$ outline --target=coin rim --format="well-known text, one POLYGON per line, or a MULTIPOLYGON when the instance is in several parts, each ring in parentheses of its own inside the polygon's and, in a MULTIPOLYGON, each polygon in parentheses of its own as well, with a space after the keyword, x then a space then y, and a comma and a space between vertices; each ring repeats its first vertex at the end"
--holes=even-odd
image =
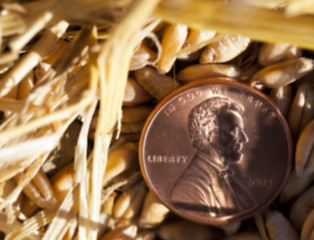
POLYGON ((167 207, 174 213, 184 219, 198 223, 208 225, 220 225, 244 220, 249 218, 268 207, 278 196, 285 185, 288 179, 292 168, 293 154, 293 141, 291 131, 288 125, 287 121, 284 116, 281 112, 279 108, 271 98, 254 88, 239 82, 234 79, 225 77, 218 77, 214 78, 206 78, 200 79, 184 85, 181 87, 175 90, 165 97, 156 105, 154 109, 150 114, 147 119, 142 130, 139 145, 139 159, 141 172, 144 179, 148 187, 153 194, 167 207), (211 216, 208 221, 203 221, 203 217, 201 218, 196 218, 190 215, 182 214, 177 210, 169 203, 160 199, 158 192, 152 185, 147 175, 143 165, 144 157, 142 157, 143 149, 143 143, 144 139, 147 129, 155 115, 165 103, 173 97, 187 89, 197 86, 207 85, 208 84, 221 84, 232 85, 245 88, 247 91, 252 92, 256 94, 267 101, 276 112, 283 128, 286 136, 288 148, 288 159, 287 166, 283 180, 280 186, 268 201, 252 210, 242 211, 236 216, 230 216, 220 217, 217 221, 211 216))

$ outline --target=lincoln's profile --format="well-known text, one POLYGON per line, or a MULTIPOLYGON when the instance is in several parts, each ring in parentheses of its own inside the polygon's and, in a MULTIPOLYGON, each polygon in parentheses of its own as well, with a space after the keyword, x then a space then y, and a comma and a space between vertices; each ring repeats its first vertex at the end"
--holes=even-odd
POLYGON ((240 160, 242 157, 241 149, 243 144, 248 141, 244 128, 242 116, 243 109, 242 105, 228 98, 222 97, 212 97, 202 102, 191 110, 188 117, 188 127, 190 136, 194 147, 197 151, 194 157, 182 174, 176 181, 171 192, 171 198, 176 204, 198 211, 206 212, 211 216, 222 216, 254 207, 254 203, 245 187, 235 175, 234 171, 227 165, 231 162, 240 160))

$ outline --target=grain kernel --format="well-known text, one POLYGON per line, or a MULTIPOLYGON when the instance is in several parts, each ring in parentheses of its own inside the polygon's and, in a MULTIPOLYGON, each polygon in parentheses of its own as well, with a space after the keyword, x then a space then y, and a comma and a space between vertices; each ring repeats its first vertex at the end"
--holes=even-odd
POLYGON ((299 196, 292 206, 290 210, 289 217, 291 221, 297 229, 297 230, 301 230, 301 229, 306 218, 308 214, 314 207, 314 186, 312 186, 306 190, 303 194, 299 196))
POLYGON ((201 64, 210 63, 222 63, 231 60, 236 57, 245 50, 246 50, 250 43, 250 39, 246 37, 230 35, 222 35, 212 42, 206 46, 206 47, 203 51, 201 56, 200 61, 201 64))
POLYGON ((144 103, 146 103, 153 99, 153 97, 139 84, 136 80, 132 78, 128 78, 123 100, 123 105, 126 106, 133 106, 140 105, 144 103))
POLYGON ((132 71, 137 70, 144 67, 148 64, 151 64, 157 58, 157 54, 144 45, 142 43, 140 46, 135 52, 131 59, 129 70, 132 71))
MULTIPOLYGON (((23 191, 27 197, 33 201, 36 205, 42 208, 49 208, 53 206, 56 202, 55 196, 51 185, 48 179, 41 169, 39 170, 33 179, 24 187, 23 191)), ((22 174, 18 174, 14 177, 17 182, 22 176, 22 174)))
POLYGON ((158 68, 161 73, 165 73, 169 72, 173 65, 176 59, 175 53, 177 53, 182 47, 186 39, 188 33, 188 29, 186 25, 176 24, 171 24, 166 27, 166 28, 163 34, 161 42, 162 49, 162 53, 160 58, 157 64, 158 68))
POLYGON ((225 240, 263 240, 260 234, 256 232, 241 232, 243 233, 238 233, 228 237, 222 239, 225 240))
POLYGON ((143 88, 158 100, 160 100, 170 93, 171 92, 178 88, 180 85, 176 80, 172 78, 159 73, 154 69, 150 67, 145 67, 135 72, 135 75, 137 80, 143 87, 143 88))
POLYGON ((301 240, 312 240, 314 235, 314 207, 311 212, 310 212, 306 218, 306 219, 302 227, 301 234, 301 240))
POLYGON ((265 66, 268 65, 281 61, 288 53, 292 45, 284 43, 264 43, 261 47, 258 61, 259 61, 260 64, 265 66))
POLYGON ((61 200, 64 199, 68 192, 72 187, 75 181, 74 176, 74 172, 73 163, 71 163, 61 169, 53 178, 51 181, 53 190, 54 190, 55 196, 57 200, 61 200))
POLYGON ((123 110, 122 122, 129 123, 133 123, 145 121, 153 109, 151 107, 145 106, 139 106, 135 107, 124 107, 123 110))
POLYGON ((309 84, 305 83, 301 85, 300 85, 294 98, 289 112, 288 115, 288 122, 292 133, 295 137, 299 135, 299 134, 303 129, 314 117, 314 87, 309 84))
POLYGON ((133 143, 129 142, 131 143, 126 143, 109 152, 107 165, 104 178, 104 185, 114 177, 125 171, 130 168, 136 166, 138 163, 138 148, 137 144, 133 143))
POLYGON ((191 222, 185 221, 178 221, 176 222, 168 223, 161 226, 157 231, 158 236, 163 239, 166 240, 189 240, 193 239, 202 240, 211 240, 218 239, 217 234, 214 229, 208 226, 196 224, 191 222))
POLYGON ((273 64, 266 67, 261 70, 254 75, 251 81, 256 82, 260 82, 266 86, 270 88, 274 88, 286 85, 293 82, 309 73, 309 72, 313 70, 314 65, 312 59, 300 58, 299 59, 282 62, 273 64))
POLYGON ((142 211, 139 222, 140 226, 146 228, 151 228, 155 227, 165 220, 169 212, 169 209, 161 203, 159 199, 153 194, 149 191, 146 196, 145 199, 142 211))
POLYGON ((301 174, 297 174, 295 170, 290 174, 288 181, 282 190, 280 194, 280 200, 281 202, 285 202, 290 200, 296 197, 304 191, 311 183, 314 179, 314 172, 312 171, 305 171, 301 174))
POLYGON ((139 211, 141 207, 144 200, 144 198, 146 194, 146 186, 144 182, 142 181, 133 187, 122 194, 117 200, 114 206, 113 211, 113 216, 116 218, 121 218, 130 219, 134 217, 139 211))
POLYGON ((289 85, 285 85, 287 86, 283 86, 275 88, 271 90, 270 96, 274 101, 277 105, 281 111, 283 115, 286 115, 288 113, 292 99, 292 87, 289 85))
POLYGON ((296 231, 289 222, 283 215, 281 212, 277 211, 269 211, 266 215, 266 225, 270 240, 284 240, 282 239, 289 240, 295 240, 299 239, 298 235, 296 231))
POLYGON ((192 65, 184 69, 176 76, 177 80, 184 82, 187 82, 203 78, 216 77, 228 77, 235 78, 239 76, 240 72, 238 68, 236 66, 228 64, 201 64, 197 65, 192 65))
POLYGON ((115 239, 120 240, 130 240, 135 238, 137 232, 137 228, 135 225, 131 225, 126 227, 117 228, 107 233, 102 239, 103 240, 111 240, 115 239))
POLYGON ((305 170, 307 171, 314 172, 314 120, 311 121, 311 122, 307 124, 303 130, 300 135, 296 146, 295 163, 295 168, 297 173, 302 174, 305 170))

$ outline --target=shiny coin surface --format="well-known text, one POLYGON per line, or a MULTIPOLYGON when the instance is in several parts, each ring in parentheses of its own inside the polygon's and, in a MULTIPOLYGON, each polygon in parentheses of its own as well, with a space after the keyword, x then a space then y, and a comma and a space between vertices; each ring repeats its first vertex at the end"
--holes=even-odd
POLYGON ((158 105, 149 118, 143 130, 140 146, 140 154, 141 168, 145 179, 151 190, 159 197, 161 201, 175 213, 182 217, 199 223, 216 225, 244 219, 251 216, 271 203, 278 194, 287 179, 290 169, 292 154, 292 144, 290 132, 282 115, 275 105, 261 93, 249 87, 224 78, 203 80, 183 87, 168 96, 158 105))

